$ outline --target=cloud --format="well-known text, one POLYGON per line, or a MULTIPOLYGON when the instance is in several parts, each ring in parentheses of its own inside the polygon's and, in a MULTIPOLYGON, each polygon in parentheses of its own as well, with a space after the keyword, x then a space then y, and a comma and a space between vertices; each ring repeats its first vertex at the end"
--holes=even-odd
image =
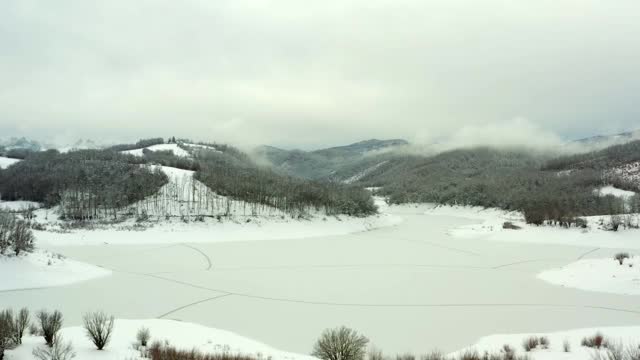
MULTIPOLYGON (((94 2, 67 0, 52 2, 28 0, 5 3, 0 18, 0 130, 3 134, 67 138, 85 137, 130 140, 145 136, 174 136, 248 144, 270 143, 283 146, 309 148, 341 144, 368 138, 403 138, 420 143, 428 139, 456 138, 463 142, 492 141, 485 124, 503 124, 520 115, 530 119, 531 126, 568 137, 617 132, 634 127, 640 114, 634 96, 640 89, 640 75, 635 68, 640 59, 640 45, 629 41, 630 34, 640 33, 640 24, 634 17, 640 10, 640 3, 633 0, 607 2, 592 0, 509 2, 498 0, 415 0, 399 1, 330 0, 319 2, 285 0, 153 1, 149 0, 94 2)), ((532 141, 526 135, 517 141, 532 141)))

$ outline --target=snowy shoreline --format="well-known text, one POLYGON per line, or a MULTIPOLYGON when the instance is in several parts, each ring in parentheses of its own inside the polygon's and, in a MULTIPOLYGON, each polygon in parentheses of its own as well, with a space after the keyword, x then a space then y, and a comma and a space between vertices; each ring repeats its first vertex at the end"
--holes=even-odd
POLYGON ((103 268, 69 259, 63 257, 43 250, 36 250, 35 252, 17 256, 0 256, 0 291, 23 290, 67 285, 90 280, 111 275, 111 271, 103 268))
MULTIPOLYGON (((86 335, 85 329, 79 326, 62 328, 60 332, 64 340, 73 344, 77 360, 104 359, 102 360, 142 359, 140 351, 137 350, 136 333, 142 327, 149 329, 151 337, 150 342, 158 341, 182 350, 195 350, 210 354, 244 355, 257 359, 292 360, 318 360, 313 356, 282 351, 265 344, 232 332, 191 323, 169 320, 150 319, 146 320, 134 320, 116 319, 111 341, 103 351, 97 351, 86 335)), ((500 353, 506 344, 518 355, 528 354, 532 360, 560 359, 573 360, 582 360, 604 350, 598 350, 581 345, 582 339, 593 336, 598 333, 602 334, 607 342, 624 346, 638 346, 638 336, 640 332, 640 326, 584 328, 545 333, 500 334, 484 336, 468 347, 452 352, 447 356, 454 357, 469 352, 485 353, 500 353), (523 341, 531 337, 548 339, 548 346, 536 348, 528 352, 523 349, 523 341)), ((22 345, 6 352, 5 359, 10 360, 21 360, 32 359, 32 350, 45 345, 41 336, 25 336, 22 345)))

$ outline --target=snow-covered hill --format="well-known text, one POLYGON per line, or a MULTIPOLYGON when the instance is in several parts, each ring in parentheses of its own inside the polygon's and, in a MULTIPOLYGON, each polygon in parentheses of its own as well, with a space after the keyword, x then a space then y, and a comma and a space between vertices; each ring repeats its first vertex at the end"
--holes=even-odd
POLYGON ((0 157, 0 168, 3 169, 7 168, 7 167, 20 161, 19 159, 15 159, 4 157, 0 157))
POLYGON ((149 151, 168 151, 172 152, 175 156, 184 157, 189 157, 192 155, 183 149, 177 144, 160 144, 149 146, 149 147, 132 150, 123 151, 123 153, 132 155, 137 156, 143 156, 145 149, 149 151))

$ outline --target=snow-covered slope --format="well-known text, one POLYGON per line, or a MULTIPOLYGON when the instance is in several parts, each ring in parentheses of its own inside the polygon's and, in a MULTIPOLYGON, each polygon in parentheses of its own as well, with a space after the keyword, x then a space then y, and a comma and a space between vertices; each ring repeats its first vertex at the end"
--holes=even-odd
POLYGON ((41 207, 41 204, 36 202, 30 201, 0 201, 0 210, 17 211, 23 211, 32 208, 36 209, 41 207))
POLYGON ((175 156, 184 157, 189 157, 192 155, 183 149, 177 144, 157 144, 159 145, 154 145, 144 148, 132 150, 123 151, 122 153, 129 154, 136 156, 143 156, 144 149, 148 149, 150 151, 171 151, 175 156))
MULTIPOLYGON (((142 359, 140 352, 134 349, 137 331, 144 326, 150 330, 151 341, 167 342, 176 348, 189 351, 195 349, 205 353, 216 354, 226 353, 247 355, 260 359, 289 360, 318 360, 310 356, 281 351, 264 344, 228 331, 210 328, 195 324, 168 320, 119 320, 115 321, 114 330, 111 341, 103 351, 97 351, 86 335, 85 329, 81 327, 73 327, 63 328, 60 333, 65 341, 73 344, 76 354, 75 360, 122 360, 126 359, 137 360, 142 359)), ((33 359, 32 350, 37 347, 44 345, 42 337, 27 336, 23 340, 23 344, 13 350, 6 351, 5 360, 22 360, 33 359)))
POLYGON ((49 287, 66 285, 87 280, 110 275, 111 271, 91 265, 64 258, 55 254, 39 250, 33 253, 17 256, 4 256, 0 255, 0 291, 49 287))
POLYGON ((15 163, 19 162, 21 160, 4 157, 0 157, 0 168, 4 169, 15 163))
MULTIPOLYGON (((481 355, 486 351, 490 353, 498 353, 502 350, 504 345, 508 345, 519 355, 529 355, 531 360, 575 360, 598 359, 597 354, 605 355, 605 349, 598 350, 580 345, 584 337, 592 337, 597 333, 601 333, 608 342, 614 344, 618 343, 627 347, 636 347, 640 345, 640 326, 631 326, 627 327, 614 327, 588 328, 548 333, 499 334, 484 337, 474 344, 467 348, 450 355, 459 355, 467 351, 476 351, 481 355), (549 341, 548 349, 537 348, 527 353, 523 348, 523 341, 533 336, 538 337, 546 337, 549 341), (564 347, 564 342, 568 343, 569 351, 565 352, 564 347)), ((605 357, 601 359, 609 359, 605 357)))
POLYGON ((539 274, 538 278, 553 284, 584 290, 629 295, 640 295, 640 257, 634 257, 624 260, 622 265, 612 257, 597 259, 582 259, 557 269, 548 270, 539 274))

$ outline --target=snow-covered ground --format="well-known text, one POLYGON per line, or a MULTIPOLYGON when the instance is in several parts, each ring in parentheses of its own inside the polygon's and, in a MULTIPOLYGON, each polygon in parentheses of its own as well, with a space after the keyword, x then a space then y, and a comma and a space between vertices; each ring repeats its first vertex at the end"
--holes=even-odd
POLYGON ((217 149, 213 146, 197 144, 187 143, 183 143, 183 145, 188 147, 197 149, 202 150, 206 150, 221 153, 221 151, 217 149))
MULTIPOLYGON (((134 360, 142 359, 140 352, 135 349, 137 331, 143 327, 149 329, 151 337, 150 343, 154 341, 166 342, 165 340, 178 349, 187 350, 197 349, 205 353, 219 353, 239 354, 251 356, 258 359, 291 360, 315 360, 312 356, 284 352, 273 348, 269 346, 228 331, 205 327, 200 325, 170 320, 123 320, 119 319, 115 321, 114 330, 111 341, 103 351, 97 351, 86 335, 85 329, 81 327, 73 327, 63 328, 60 333, 65 341, 73 344, 76 355, 75 360, 123 360, 127 359, 134 360)), ((6 351, 5 360, 25 360, 33 358, 32 352, 35 347, 44 346, 42 337, 27 336, 23 340, 23 344, 15 349, 6 351)))
POLYGON ((582 259, 562 267, 545 271, 539 274, 538 278, 553 284, 585 290, 630 295, 640 295, 640 257, 637 256, 625 259, 622 265, 614 259, 612 254, 610 258, 590 259, 582 259))
POLYGON ((365 218, 337 217, 315 218, 309 220, 287 219, 265 219, 249 217, 245 220, 225 221, 220 222, 214 219, 206 219, 202 222, 194 222, 186 223, 178 220, 165 222, 161 222, 142 231, 130 231, 134 223, 120 224, 120 229, 75 230, 70 232, 36 231, 36 237, 39 243, 50 246, 97 245, 111 244, 115 245, 154 244, 198 243, 270 240, 299 239, 341 235, 372 230, 376 228, 395 225, 402 221, 399 217, 385 214, 365 218))
MULTIPOLYGON (((454 228, 449 230, 450 235, 457 238, 469 238, 482 237, 487 240, 517 243, 533 243, 605 248, 612 249, 640 249, 640 232, 636 229, 625 229, 621 226, 620 230, 616 232, 607 230, 601 226, 610 220, 610 216, 597 216, 585 217, 588 227, 584 229, 574 227, 569 229, 556 226, 538 226, 526 224, 523 215, 518 212, 510 212, 498 209, 464 206, 445 206, 430 204, 415 204, 411 205, 393 206, 398 211, 408 211, 441 216, 453 216, 479 220, 479 223, 454 228), (502 228, 505 222, 509 222, 521 228, 516 230, 502 228)), ((632 223, 637 224, 640 219, 640 214, 628 215, 632 223)))
POLYGON ((0 291, 40 288, 66 285, 110 275, 111 271, 95 266, 68 259, 61 256, 45 251, 38 250, 33 253, 17 256, 4 256, 0 255, 0 291))
POLYGON ((11 165, 21 160, 15 159, 4 157, 0 157, 0 167, 1 169, 5 169, 11 165))
POLYGON ((143 149, 147 149, 151 151, 171 151, 175 156, 184 157, 189 157, 192 155, 180 147, 176 144, 158 144, 143 148, 125 151, 121 153, 130 154, 136 156, 143 156, 143 149))
POLYGON ((625 198, 629 198, 634 196, 636 192, 619 189, 609 185, 601 188, 595 191, 601 196, 612 195, 616 197, 625 198))
POLYGON ((609 343, 621 344, 625 347, 631 346, 636 347, 640 345, 640 326, 629 326, 627 327, 615 327, 587 328, 548 333, 499 334, 483 337, 475 344, 465 349, 451 354, 453 356, 469 351, 476 351, 482 355, 485 351, 492 353, 498 353, 502 350, 504 345, 508 345, 520 355, 529 355, 532 360, 582 360, 593 359, 593 355, 600 351, 603 356, 605 350, 596 350, 592 348, 581 346, 582 338, 591 337, 600 332, 609 343), (545 336, 549 341, 548 349, 537 348, 527 353, 523 348, 523 341, 533 336, 538 337, 545 336), (569 352, 564 352, 564 346, 565 341, 569 343, 569 352))
MULTIPOLYGON (((170 320, 128 320, 116 319, 114 327, 114 331, 110 342, 103 351, 97 351, 86 335, 86 331, 81 327, 64 327, 60 332, 64 341, 72 343, 78 360, 120 360, 124 359, 143 360, 136 339, 136 332, 143 327, 149 329, 151 337, 150 343, 156 341, 167 343, 176 348, 189 351, 193 349, 210 354, 239 354, 261 359, 288 360, 318 360, 312 356, 281 351, 267 345, 231 332, 189 323, 170 320)), ((533 360, 580 360, 589 359, 598 352, 604 355, 606 349, 599 350, 581 345, 582 339, 602 334, 607 342, 620 345, 624 348, 640 346, 640 326, 587 328, 547 333, 498 334, 483 337, 474 344, 448 355, 454 357, 466 352, 491 353, 500 353, 506 344, 519 355, 528 355, 533 360), (550 342, 546 348, 539 347, 528 352, 523 349, 523 342, 530 337, 545 337, 550 342)), ((33 348, 44 346, 42 337, 34 336, 26 336, 23 340, 23 344, 12 350, 7 350, 5 356, 5 360, 23 360, 32 359, 33 348)))
POLYGON ((0 210, 18 211, 22 211, 31 208, 40 208, 41 204, 36 202, 28 201, 0 201, 0 210))

